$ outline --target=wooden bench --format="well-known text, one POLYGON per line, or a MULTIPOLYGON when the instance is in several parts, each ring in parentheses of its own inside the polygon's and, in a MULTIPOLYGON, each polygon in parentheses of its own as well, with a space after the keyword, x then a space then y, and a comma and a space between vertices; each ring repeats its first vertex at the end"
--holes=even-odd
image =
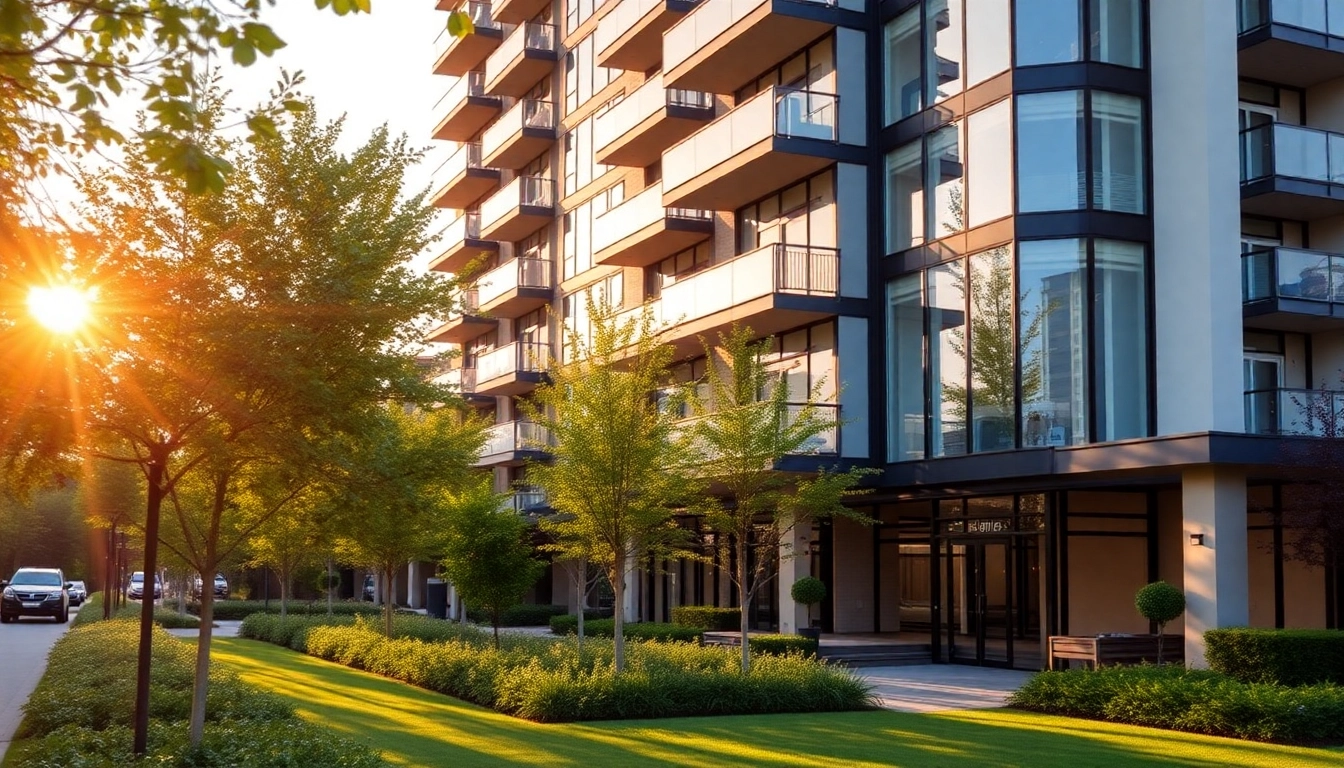
MULTIPOLYGON (((1102 665, 1121 664, 1158 663, 1158 637, 1154 635, 1099 635, 1095 636, 1049 636, 1049 669, 1053 670, 1067 667, 1068 662, 1076 660, 1089 662, 1094 669, 1102 665)), ((1184 663, 1184 637, 1180 635, 1164 635, 1162 663, 1184 663)))

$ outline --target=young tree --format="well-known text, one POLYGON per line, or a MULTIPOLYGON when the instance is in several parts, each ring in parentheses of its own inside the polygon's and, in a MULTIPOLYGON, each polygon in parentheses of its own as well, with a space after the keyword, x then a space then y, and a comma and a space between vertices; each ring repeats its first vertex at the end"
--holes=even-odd
POLYGON ((493 624, 495 647, 499 647, 500 614, 518 603, 541 576, 545 566, 534 557, 526 521, 507 506, 507 498, 491 491, 491 478, 486 474, 465 492, 451 496, 444 537, 442 565, 444 573, 456 588, 462 600, 489 613, 493 624))
POLYGON ((332 530, 341 560, 372 569, 379 575, 384 607, 385 634, 391 637, 395 604, 392 587, 396 571, 413 561, 434 559, 444 550, 446 533, 451 523, 455 497, 474 487, 474 466, 485 441, 485 421, 459 407, 412 410, 391 403, 381 410, 376 424, 355 439, 343 441, 344 457, 329 481, 333 488, 332 530))
MULTIPOLYGON (((281 498, 285 498, 284 513, 271 516, 254 531, 245 544, 248 554, 245 565, 273 569, 280 579, 280 616, 286 618, 289 598, 296 572, 304 567, 320 562, 322 551, 318 545, 322 534, 319 516, 326 497, 315 485, 302 486, 291 496, 285 487, 296 480, 276 482, 279 478, 272 478, 249 490, 239 505, 263 510, 281 498)), ((202 579, 214 577, 212 573, 202 575, 202 579)))
POLYGON ((673 348, 657 340, 650 311, 645 311, 639 319, 622 322, 610 308, 585 297, 591 331, 586 335, 572 328, 567 330, 565 362, 552 364, 549 383, 539 388, 525 411, 548 430, 555 443, 548 447, 552 461, 529 467, 530 479, 545 490, 556 515, 540 521, 541 528, 554 537, 553 551, 568 559, 587 559, 601 566, 612 586, 615 600, 615 668, 619 674, 625 667, 623 628, 627 570, 650 555, 678 553, 688 536, 674 521, 675 507, 694 496, 695 483, 677 468, 687 466, 688 441, 677 434, 676 415, 656 402, 654 392, 664 386, 673 348))
POLYGON ((707 366, 708 402, 695 401, 696 420, 692 429, 700 455, 696 460, 696 472, 713 483, 718 492, 706 499, 704 517, 707 528, 717 533, 716 543, 722 550, 724 570, 736 588, 741 614, 741 666, 744 674, 750 670, 748 635, 751 602, 764 583, 769 564, 784 555, 792 531, 819 518, 839 516, 869 524, 872 519, 844 504, 844 499, 862 492, 856 488, 866 470, 820 471, 813 477, 801 478, 778 471, 779 462, 788 456, 808 453, 818 436, 837 429, 841 423, 817 404, 821 382, 810 389, 804 403, 792 403, 787 377, 770 373, 761 360, 771 341, 754 341, 750 328, 736 326, 726 335, 721 334, 719 348, 705 347, 711 364, 707 366))

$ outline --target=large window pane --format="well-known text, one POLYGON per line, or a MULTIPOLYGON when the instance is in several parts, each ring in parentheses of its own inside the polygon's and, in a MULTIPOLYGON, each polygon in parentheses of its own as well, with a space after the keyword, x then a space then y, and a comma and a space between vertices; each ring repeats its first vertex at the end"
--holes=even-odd
POLYGON ((930 334, 929 365, 930 399, 933 409, 930 418, 933 457, 959 455, 967 452, 967 426, 966 289, 963 262, 957 261, 928 270, 927 295, 930 334))
POLYGON ((970 162, 967 169, 968 201, 969 208, 968 225, 974 227, 1012 214, 1012 135, 1010 102, 1006 100, 971 115, 968 119, 968 142, 970 162))
POLYGON ((1020 298, 1018 328, 1022 407, 1022 446, 1027 447, 1075 445, 1087 442, 1086 371, 1087 317, 1086 242, 1078 239, 1044 241, 1027 241, 1019 244, 1018 294, 1020 298))
POLYGON ((1093 133, 1092 140, 1093 206, 1099 209, 1133 213, 1145 213, 1145 187, 1142 102, 1139 98, 1097 91, 1093 93, 1093 133))
POLYGON ((927 0, 926 6, 928 13, 925 30, 927 59, 925 63, 926 78, 928 82, 926 104, 935 104, 962 92, 963 59, 962 42, 962 0, 927 0))
POLYGON ((922 273, 914 273, 894 280, 887 285, 888 311, 888 369, 887 373, 888 403, 888 461, 901 461, 923 459, 925 454, 924 342, 922 273))
POLYGON ((973 451, 1008 450, 1015 446, 1015 318, 1012 247, 1006 245, 969 257, 971 291, 971 402, 973 451))
POLYGON ((1146 436, 1148 431, 1148 373, 1145 251, 1142 245, 1098 239, 1095 243, 1095 322, 1093 342, 1096 346, 1095 380, 1097 403, 1097 438, 1104 441, 1146 436))
POLYGON ((1142 66, 1142 38, 1140 0, 1091 0, 1089 39, 1091 43, 1090 60, 1137 68, 1142 66))
POLYGON ((966 0, 967 13, 966 44, 967 87, 973 86, 1007 70, 1010 65, 1010 0, 966 0))
POLYGON ((928 135, 926 169, 927 176, 926 189, 931 190, 928 229, 929 239, 936 239, 961 231, 965 228, 965 218, 963 188, 964 165, 961 149, 961 124, 953 124, 928 135))
POLYGON ((890 124, 916 113, 923 108, 923 94, 920 57, 920 8, 916 6, 888 23, 885 28, 884 61, 885 123, 890 124))
POLYGON ((1082 91, 1064 91, 1017 96, 1018 130, 1017 174, 1019 211, 1027 212, 1082 209, 1086 206, 1086 184, 1084 167, 1083 96, 1082 91))
POLYGON ((1081 0, 1016 0, 1016 47, 1017 65, 1024 66, 1079 61, 1082 57, 1080 47, 1081 20, 1080 16, 1081 0))
POLYGON ((915 141, 898 148, 886 156, 886 216, 887 252, 892 253, 924 243, 924 199, 922 179, 922 147, 920 141, 915 141))

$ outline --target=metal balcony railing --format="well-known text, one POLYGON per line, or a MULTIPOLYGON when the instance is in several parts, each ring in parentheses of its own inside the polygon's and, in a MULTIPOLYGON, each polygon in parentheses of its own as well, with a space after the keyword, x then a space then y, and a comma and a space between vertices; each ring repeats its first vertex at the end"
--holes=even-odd
POLYGON ((649 79, 631 94, 596 119, 594 126, 594 145, 599 149, 607 146, 631 131, 660 110, 670 106, 708 108, 713 106, 712 94, 682 89, 664 89, 661 73, 649 79))
POLYGON ((551 261, 543 259, 523 257, 510 260, 482 276, 478 282, 477 287, 481 304, 488 304, 512 290, 523 288, 551 289, 551 261))
POLYGON ((1344 302, 1344 255, 1282 247, 1274 247, 1255 251, 1242 255, 1243 301, 1249 302, 1272 298, 1280 298, 1322 302, 1344 302))
MULTIPOLYGON (((839 419, 840 405, 831 403, 812 403, 811 407, 818 418, 833 425, 819 432, 789 455, 834 455, 840 452, 840 424, 839 419)), ((789 403, 786 407, 784 427, 792 427, 809 406, 805 403, 789 403)), ((712 416, 706 415, 679 421, 675 427, 675 434, 682 435, 694 430, 697 424, 712 416)), ((696 451, 705 458, 712 458, 713 448, 697 439, 696 451)), ((773 415, 763 410, 761 417, 773 419, 773 415)), ((764 408, 767 403, 758 403, 757 406, 764 408)))
POLYGON ((636 195, 609 209, 594 220, 592 242, 594 252, 602 250, 651 225, 668 218, 707 221, 711 219, 711 212, 696 209, 666 208, 662 205, 662 188, 655 184, 636 195))
POLYGON ((483 226, 487 226, 502 219, 511 212, 523 206, 548 208, 553 206, 554 196, 554 182, 549 178, 530 176, 519 176, 481 205, 481 221, 483 226))
POLYGON ((1241 132, 1241 181, 1245 183, 1269 177, 1280 176, 1326 183, 1344 183, 1344 135, 1319 129, 1281 123, 1272 123, 1246 129, 1241 132))
POLYGON ((1336 437, 1344 437, 1344 391, 1279 388, 1247 391, 1244 396, 1246 432, 1254 434, 1336 437))

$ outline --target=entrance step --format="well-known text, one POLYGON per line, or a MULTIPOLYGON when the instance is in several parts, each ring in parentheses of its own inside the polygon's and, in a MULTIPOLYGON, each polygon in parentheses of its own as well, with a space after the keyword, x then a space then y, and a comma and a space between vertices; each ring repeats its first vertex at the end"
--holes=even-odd
POLYGON ((877 644, 828 646, 824 642, 819 650, 819 657, 833 664, 842 664, 851 668, 866 667, 918 665, 933 663, 931 646, 927 644, 899 644, 881 645, 877 644))

